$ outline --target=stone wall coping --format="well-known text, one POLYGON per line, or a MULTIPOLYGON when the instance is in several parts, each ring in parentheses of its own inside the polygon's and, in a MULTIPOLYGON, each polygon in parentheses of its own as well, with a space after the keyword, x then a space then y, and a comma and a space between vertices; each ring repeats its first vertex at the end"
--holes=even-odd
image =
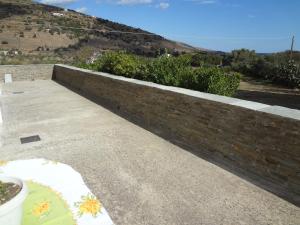
POLYGON ((17 65, 8 64, 4 65, 0 65, 1 68, 2 66, 5 67, 24 67, 29 66, 27 67, 38 66, 50 66, 59 65, 57 64, 21 64, 17 65))
POLYGON ((60 64, 55 64, 55 65, 79 71, 109 78, 114 80, 118 80, 131 83, 158 89, 182 94, 194 97, 216 102, 226 104, 251 110, 258 111, 262 112, 292 119, 296 120, 300 120, 300 110, 292 109, 284 107, 278 106, 273 106, 256 102, 244 100, 239 99, 230 97, 223 96, 207 93, 176 87, 162 85, 150 82, 133 79, 102 72, 96 72, 91 70, 79 68, 72 66, 60 64))

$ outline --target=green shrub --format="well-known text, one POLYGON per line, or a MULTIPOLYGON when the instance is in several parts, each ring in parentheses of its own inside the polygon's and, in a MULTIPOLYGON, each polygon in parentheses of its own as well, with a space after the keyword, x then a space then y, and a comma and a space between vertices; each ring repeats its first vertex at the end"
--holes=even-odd
POLYGON ((73 65, 76 66, 76 67, 86 69, 98 71, 99 70, 94 69, 93 66, 95 64, 88 64, 84 62, 79 62, 73 65))
POLYGON ((138 58, 136 56, 122 52, 111 52, 104 54, 102 57, 97 60, 95 64, 97 69, 105 72, 112 73, 114 74, 132 78, 138 75, 140 71, 139 67, 140 65, 138 58))
POLYGON ((240 74, 235 72, 230 72, 232 73, 225 72, 218 68, 215 67, 211 68, 199 68, 194 71, 196 77, 197 83, 197 90, 214 94, 229 96, 231 96, 234 94, 238 87, 240 82, 240 74))
POLYGON ((251 69, 248 74, 252 75, 253 76, 265 79, 269 79, 271 77, 276 73, 276 69, 275 65, 269 62, 268 62, 262 58, 261 58, 256 61, 252 63, 251 68, 251 69))
POLYGON ((188 89, 203 91, 198 88, 197 74, 192 70, 188 70, 184 73, 181 73, 178 77, 178 81, 179 85, 177 86, 188 89))
POLYGON ((246 75, 251 76, 274 83, 286 86, 292 88, 300 88, 300 53, 296 51, 293 52, 293 60, 289 60, 291 56, 289 51, 279 53, 264 55, 259 55, 252 51, 246 49, 242 49, 233 51, 228 57, 224 58, 224 63, 226 60, 226 65, 231 67, 232 70, 239 72, 246 75))
POLYGON ((221 64, 224 57, 218 54, 210 53, 197 53, 191 56, 191 65, 195 67, 202 67, 206 65, 209 66, 216 66, 221 64))
POLYGON ((180 77, 186 76, 191 73, 192 69, 189 65, 189 61, 185 58, 181 58, 171 57, 165 55, 155 59, 149 65, 149 71, 148 78, 149 80, 160 84, 167 85, 176 86, 180 86, 180 81, 179 83, 180 77))
POLYGON ((285 85, 292 88, 299 88, 300 86, 300 70, 293 60, 289 60, 288 62, 281 64, 279 67, 278 66, 276 71, 270 79, 274 82, 285 85))
POLYGON ((230 96, 234 94, 239 85, 240 77, 238 73, 230 72, 226 72, 216 67, 210 68, 199 68, 195 70, 190 66, 190 57, 174 57, 166 55, 161 56, 155 59, 146 59, 122 52, 108 52, 100 57, 94 62, 90 64, 81 63, 76 65, 79 67, 92 70, 101 71, 132 78, 154 82, 160 84, 179 87, 222 95, 230 96))

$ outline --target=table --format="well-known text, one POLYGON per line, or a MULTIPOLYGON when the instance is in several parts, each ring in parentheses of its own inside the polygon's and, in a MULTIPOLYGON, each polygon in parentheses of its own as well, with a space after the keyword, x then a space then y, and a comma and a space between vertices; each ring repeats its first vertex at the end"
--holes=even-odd
POLYGON ((0 160, 0 173, 6 176, 10 176, 19 178, 25 181, 28 188, 28 195, 23 206, 23 220, 22 225, 113 225, 113 223, 104 207, 101 203, 85 184, 80 174, 68 165, 44 159, 33 159, 29 160, 21 160, 5 162, 0 160))

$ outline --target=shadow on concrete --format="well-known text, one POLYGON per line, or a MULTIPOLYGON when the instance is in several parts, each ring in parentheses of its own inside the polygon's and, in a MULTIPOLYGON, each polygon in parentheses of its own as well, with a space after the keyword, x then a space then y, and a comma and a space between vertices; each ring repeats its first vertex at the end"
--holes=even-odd
POLYGON ((300 94, 282 93, 267 92, 261 91, 238 90, 238 91, 234 97, 237 98, 245 100, 258 102, 270 105, 276 105, 285 107, 293 109, 297 109, 300 110, 300 94))
POLYGON ((238 167, 229 159, 224 159, 224 156, 219 156, 203 148, 200 153, 199 149, 193 149, 189 146, 184 143, 180 142, 174 138, 171 133, 167 134, 164 132, 159 133, 148 125, 142 120, 138 118, 133 117, 120 109, 120 107, 108 101, 102 101, 90 95, 83 93, 79 90, 71 87, 70 86, 56 80, 52 80, 55 82, 84 97, 101 106, 105 108, 111 112, 139 126, 146 130, 187 151, 227 171, 267 191, 272 193, 285 200, 299 207, 300 207, 300 196, 296 195, 297 194, 287 192, 285 189, 273 183, 264 177, 259 176, 251 172, 238 167))

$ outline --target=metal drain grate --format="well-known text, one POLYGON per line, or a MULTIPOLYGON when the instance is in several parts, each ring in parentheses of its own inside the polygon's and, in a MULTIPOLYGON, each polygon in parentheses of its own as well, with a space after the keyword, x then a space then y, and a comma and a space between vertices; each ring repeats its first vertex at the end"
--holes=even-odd
POLYGON ((21 91, 17 91, 19 92, 13 92, 13 94, 23 94, 25 92, 21 91))
POLYGON ((34 142, 41 141, 41 137, 40 139, 39 135, 34 135, 36 136, 32 136, 20 138, 21 144, 24 144, 34 142))

